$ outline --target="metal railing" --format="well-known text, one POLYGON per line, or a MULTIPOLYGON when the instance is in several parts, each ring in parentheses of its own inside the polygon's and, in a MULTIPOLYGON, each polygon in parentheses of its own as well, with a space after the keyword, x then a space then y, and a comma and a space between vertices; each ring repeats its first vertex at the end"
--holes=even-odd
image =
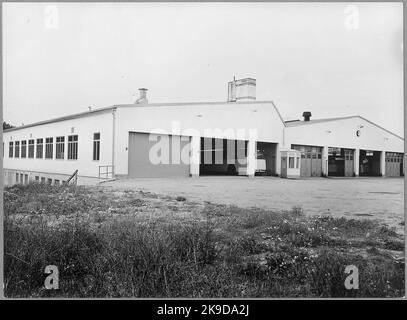
POLYGON ((77 185, 78 170, 75 170, 75 171, 70 177, 67 181, 66 184, 68 185, 70 183, 77 185))
POLYGON ((112 165, 107 165, 103 166, 99 166, 99 170, 98 175, 99 180, 108 180, 113 179, 114 173, 114 166, 112 165))

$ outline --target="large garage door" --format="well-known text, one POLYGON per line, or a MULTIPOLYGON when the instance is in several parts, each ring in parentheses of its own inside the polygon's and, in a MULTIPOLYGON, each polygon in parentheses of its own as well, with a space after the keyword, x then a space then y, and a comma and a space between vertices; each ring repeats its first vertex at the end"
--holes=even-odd
POLYGON ((401 176, 403 171, 403 154, 401 153, 396 153, 386 152, 385 159, 386 166, 385 167, 385 175, 388 176, 401 176))
POLYGON ((189 137, 184 137, 172 135, 160 135, 144 133, 133 133, 132 131, 129 135, 129 142, 128 173, 129 177, 188 177, 190 173, 189 159, 188 155, 190 150, 189 137))
POLYGON ((317 177, 322 175, 322 147, 314 146, 292 145, 292 149, 301 151, 301 160, 300 175, 304 177, 317 177))

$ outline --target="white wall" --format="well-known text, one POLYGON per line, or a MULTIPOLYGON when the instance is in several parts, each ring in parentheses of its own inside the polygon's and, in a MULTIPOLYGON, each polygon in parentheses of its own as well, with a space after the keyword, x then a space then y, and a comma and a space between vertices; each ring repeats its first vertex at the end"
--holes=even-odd
MULTIPOLYGON (((101 165, 111 165, 112 159, 112 118, 111 109, 106 111, 90 114, 84 117, 19 129, 3 133, 4 151, 3 167, 6 169, 14 169, 39 172, 43 172, 65 174, 72 174, 77 168, 79 176, 98 177, 98 167, 101 165), (78 160, 67 160, 68 144, 68 136, 74 134, 78 134, 78 160), (65 136, 65 160, 55 160, 55 136, 65 136), (101 136, 100 157, 100 161, 93 161, 93 133, 100 132, 101 136), (53 136, 54 148, 53 146, 54 159, 45 159, 45 138, 53 136), (20 158, 9 158, 9 141, 20 141, 20 158), (44 138, 43 159, 36 159, 36 138, 44 138), (28 158, 28 139, 35 139, 35 147, 34 158, 28 158), (21 158, 21 140, 27 140, 27 158, 21 158), (74 127, 74 133, 71 133, 71 127, 74 127)), ((15 146, 13 146, 13 155, 15 146)))
POLYGON ((284 128, 285 134, 284 139, 286 148, 290 148, 291 144, 308 145, 335 147, 354 149, 360 149, 381 151, 404 152, 404 140, 378 127, 359 117, 343 119, 312 124, 313 123, 298 126, 288 127, 284 128), (356 130, 360 130, 361 134, 358 138, 356 134, 356 130))
POLYGON ((267 142, 282 143, 283 128, 283 124, 272 104, 273 103, 256 102, 246 103, 239 103, 200 104, 180 105, 146 105, 118 106, 117 111, 115 168, 117 174, 127 175, 128 165, 128 147, 129 131, 140 132, 154 132, 158 133, 162 130, 169 134, 182 134, 189 135, 187 129, 194 129, 198 130, 200 136, 232 139, 236 139, 236 128, 245 132, 245 138, 249 141, 249 130, 253 129, 257 131, 257 138, 254 140, 267 142), (212 133, 205 132, 205 129, 211 129, 212 133), (173 126, 173 123, 179 124, 178 128, 173 126), (215 129, 220 130, 217 133, 215 129))

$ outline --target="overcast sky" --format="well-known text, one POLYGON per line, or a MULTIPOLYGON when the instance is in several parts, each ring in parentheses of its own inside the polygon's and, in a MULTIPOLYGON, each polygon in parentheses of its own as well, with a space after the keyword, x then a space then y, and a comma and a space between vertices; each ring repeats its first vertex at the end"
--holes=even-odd
POLYGON ((147 87, 149 102, 223 101, 227 100, 227 82, 235 78, 253 77, 257 79, 257 100, 273 100, 284 118, 301 118, 303 110, 312 111, 313 119, 359 114, 404 137, 403 122, 402 3, 371 3, 357 4, 333 3, 285 4, 263 3, 252 4, 234 3, 225 4, 217 3, 171 3, 142 4, 133 3, 111 4, 89 3, 56 4, 56 9, 45 4, 29 4, 3 3, 3 118, 15 125, 24 124, 88 110, 88 106, 95 108, 124 103, 132 103, 137 99, 139 87, 147 87))

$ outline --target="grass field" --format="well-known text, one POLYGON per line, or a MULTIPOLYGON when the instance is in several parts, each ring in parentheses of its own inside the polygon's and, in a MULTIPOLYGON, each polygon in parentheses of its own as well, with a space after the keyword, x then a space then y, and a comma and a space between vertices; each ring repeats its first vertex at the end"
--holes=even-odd
POLYGON ((56 187, 39 184, 32 184, 27 186, 17 185, 4 190, 5 232, 5 293, 7 297, 400 297, 404 296, 404 239, 393 230, 374 221, 327 217, 307 217, 298 206, 287 212, 273 212, 258 208, 244 209, 238 207, 189 201, 182 196, 172 197, 132 190, 116 191, 105 187, 56 187), (44 270, 47 265, 59 266, 59 290, 46 290, 44 286, 45 275, 44 270), (359 290, 347 290, 344 285, 346 265, 356 265, 359 271, 359 290))

